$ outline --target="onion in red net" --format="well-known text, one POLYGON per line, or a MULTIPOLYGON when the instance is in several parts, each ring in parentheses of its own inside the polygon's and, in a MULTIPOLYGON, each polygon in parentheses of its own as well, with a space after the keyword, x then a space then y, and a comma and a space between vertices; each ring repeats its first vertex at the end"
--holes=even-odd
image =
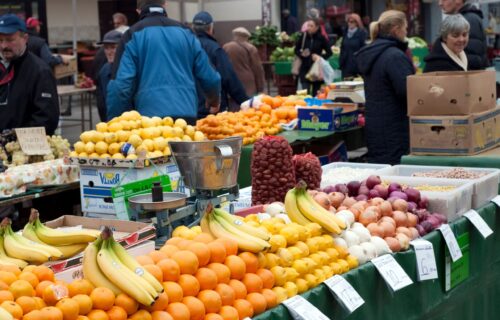
POLYGON ((305 181, 307 185, 307 189, 319 189, 321 183, 322 169, 321 164, 317 156, 309 152, 305 154, 293 155, 293 161, 295 172, 295 177, 297 182, 301 180, 305 181))
POLYGON ((282 137, 276 136, 267 136, 255 142, 252 154, 251 165, 252 187, 252 205, 266 204, 278 201, 283 202, 287 191, 291 189, 295 186, 295 178, 292 160, 292 150, 287 140, 282 137))

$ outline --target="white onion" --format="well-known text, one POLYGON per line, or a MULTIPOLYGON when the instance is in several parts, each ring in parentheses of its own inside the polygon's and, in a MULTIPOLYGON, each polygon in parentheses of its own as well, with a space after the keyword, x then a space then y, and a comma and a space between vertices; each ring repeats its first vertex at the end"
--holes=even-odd
POLYGON ((376 248, 376 249, 377 256, 380 256, 384 254, 391 253, 393 253, 392 252, 387 244, 387 242, 383 239, 377 236, 372 236, 370 241, 376 248))
POLYGON ((348 230, 346 230, 344 236, 344 240, 346 241, 347 245, 348 248, 354 245, 356 245, 360 243, 360 241, 359 237, 355 232, 348 230))
POLYGON ((336 216, 344 218, 345 223, 346 221, 347 228, 351 228, 350 227, 355 221, 355 217, 353 213, 349 210, 342 210, 338 212, 337 211, 336 216))
POLYGON ((276 215, 285 213, 285 210, 284 205, 278 202, 274 202, 266 206, 265 211, 265 212, 269 214, 273 217, 277 216, 276 215))
POLYGON ((364 242, 359 245, 364 249, 367 260, 369 261, 376 257, 377 255, 377 251, 375 245, 370 242, 364 242))
POLYGON ((286 214, 280 213, 282 214, 279 214, 274 217, 279 218, 280 218, 284 220, 286 224, 287 224, 291 223, 291 221, 288 215, 286 214))
POLYGON ((348 248, 349 254, 357 258, 359 264, 361 265, 367 262, 368 260, 364 249, 359 245, 355 245, 353 246, 348 248))
POLYGON ((351 231, 355 233, 358 236, 361 243, 370 241, 371 236, 369 230, 365 227, 361 225, 362 226, 358 226, 355 228, 351 228, 351 231))
POLYGON ((257 216, 259 220, 259 221, 263 221, 271 219, 271 215, 267 213, 258 213, 257 216))
POLYGON ((335 237, 334 239, 334 243, 339 246, 343 247, 348 248, 347 243, 342 237, 335 237))

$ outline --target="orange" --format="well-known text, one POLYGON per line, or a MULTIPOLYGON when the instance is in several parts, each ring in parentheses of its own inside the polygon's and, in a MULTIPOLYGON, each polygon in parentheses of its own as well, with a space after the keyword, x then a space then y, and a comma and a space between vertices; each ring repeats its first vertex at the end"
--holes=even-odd
POLYGON ((148 254, 153 260, 155 264, 159 261, 163 259, 168 258, 168 255, 165 253, 164 252, 155 250, 156 251, 153 251, 148 254))
POLYGON ((267 309, 270 309, 274 307, 278 304, 278 301, 276 293, 272 290, 267 288, 262 290, 262 294, 266 300, 267 305, 267 309))
POLYGON ((30 272, 22 272, 18 277, 18 279, 23 280, 25 280, 29 282, 33 288, 37 288, 36 287, 39 283, 39 281, 36 275, 30 272))
POLYGON ((226 248, 222 242, 220 242, 215 241, 207 244, 208 247, 210 251, 210 262, 213 263, 223 263, 226 257, 226 248))
POLYGON ((140 310, 135 313, 128 319, 135 320, 151 320, 152 318, 149 312, 145 310, 140 310))
POLYGON ((179 264, 181 274, 191 274, 191 275, 195 274, 198 269, 199 265, 198 259, 197 257, 193 252, 185 250, 181 250, 174 253, 171 258, 179 264))
POLYGON ((120 307, 125 310, 125 311, 129 316, 137 311, 139 306, 138 302, 126 294, 122 293, 118 294, 115 299, 114 305, 120 307))
POLYGON ((190 319, 193 320, 203 320, 205 316, 205 307, 204 303, 197 298, 195 297, 185 297, 182 301, 183 304, 187 306, 190 312, 190 319))
POLYGON ((183 291, 182 287, 176 282, 168 281, 167 282, 163 282, 163 284, 164 292, 167 293, 169 300, 170 303, 177 302, 181 302, 183 298, 183 291))
POLYGON ((168 258, 167 259, 163 259, 157 263, 157 265, 160 269, 162 271, 163 281, 177 281, 179 277, 180 273, 180 268, 176 261, 168 258))
POLYGON ((219 314, 215 313, 209 313, 205 316, 204 320, 224 320, 219 314))
POLYGON ((20 319, 23 315, 23 310, 20 305, 15 302, 11 301, 5 301, 1 303, 0 306, 1 307, 11 314, 15 319, 20 319))
POLYGON ((16 303, 22 308, 23 312, 23 314, 26 314, 34 310, 37 310, 37 304, 36 300, 33 297, 23 296, 16 299, 16 303))
POLYGON ((222 305, 221 297, 220 296, 216 291, 212 290, 204 290, 199 293, 197 297, 204 303, 206 312, 209 313, 217 313, 220 309, 222 305))
POLYGON ((79 315, 77 319, 78 320, 89 320, 89 318, 87 316, 79 315))
POLYGON ((288 118, 292 120, 292 119, 296 119, 298 117, 298 113, 297 109, 293 108, 290 108, 288 111, 288 118))
POLYGON ((246 272, 246 265, 244 261, 240 257, 233 255, 229 256, 227 256, 224 263, 230 269, 231 273, 231 279, 235 279, 239 280, 242 279, 246 272))
MULTIPOLYGON (((26 266, 25 268, 23 268, 22 272, 32 272, 36 266, 37 265, 30 265, 26 266)), ((1 267, 0 270, 2 269, 1 267)))
POLYGON ((218 283, 229 283, 231 272, 229 268, 225 265, 221 263, 212 263, 207 266, 207 267, 216 273, 218 283))
POLYGON ((162 292, 155 301, 153 305, 145 307, 145 309, 151 312, 156 311, 161 311, 166 309, 169 303, 168 295, 164 292, 162 292))
POLYGON ((274 275, 270 270, 266 269, 259 269, 256 274, 260 277, 263 283, 263 288, 270 289, 272 289, 273 288, 275 283, 275 279, 274 275))
POLYGON ((267 302, 265 297, 260 293, 254 293, 256 292, 252 293, 248 293, 246 300, 250 302, 252 304, 254 312, 255 315, 259 314, 265 311, 267 307, 267 302))
POLYGON ((186 239, 179 237, 172 237, 166 241, 166 244, 172 245, 177 247, 178 249, 178 244, 186 239))
POLYGON ((166 311, 176 320, 190 320, 190 312, 187 306, 182 303, 178 302, 173 302, 175 303, 170 303, 166 311))
POLYGON ((187 248, 187 250, 192 252, 197 256, 199 264, 200 267, 208 264, 210 260, 210 249, 208 245, 204 243, 198 242, 192 242, 187 248))
POLYGON ((2 270, 1 272, 0 270, 0 280, 8 285, 9 285, 15 281, 17 280, 17 276, 14 273, 2 270))
MULTIPOLYGON (((272 107, 270 105, 266 104, 262 104, 261 106, 260 104, 259 110, 263 112, 264 113, 270 114, 272 110, 272 107)), ((272 103, 272 97, 271 99, 271 105, 272 103)))
POLYGON ((238 251, 238 245, 236 241, 230 239, 224 238, 220 238, 215 241, 217 241, 223 243, 226 249, 226 254, 227 256, 232 255, 236 255, 238 251))
POLYGON ((17 276, 19 276, 20 275, 22 271, 21 270, 18 266, 12 265, 5 265, 0 267, 0 270, 9 272, 13 273, 17 276))
POLYGON ((9 285, 2 281, 0 281, 0 290, 7 290, 9 289, 9 285))
POLYGON ((257 275, 253 273, 246 273, 242 280, 243 284, 246 286, 247 290, 248 293, 259 292, 261 292, 263 288, 263 282, 261 278, 257 275))
POLYGON ((249 273, 256 273, 259 268, 259 261, 256 255, 250 252, 243 252, 238 255, 245 263, 246 267, 246 272, 249 273))
POLYGON ((45 280, 50 281, 54 281, 55 280, 54 273, 49 267, 42 265, 38 266, 36 266, 31 272, 35 274, 39 280, 39 281, 43 281, 45 280))
POLYGON ((200 290, 209 290, 214 289, 217 285, 217 274, 212 270, 208 268, 199 268, 195 275, 200 285, 200 290))
POLYGON ((79 304, 79 314, 82 315, 86 315, 91 311, 93 307, 93 303, 91 297, 86 295, 80 294, 73 297, 71 298, 74 300, 79 304))
POLYGON ((200 289, 200 285, 196 277, 186 274, 184 274, 179 277, 178 283, 182 288, 184 297, 189 296, 195 296, 199 293, 200 289))
POLYGON ((95 288, 91 282, 86 279, 78 279, 68 284, 68 286, 69 296, 72 297, 76 295, 81 294, 90 295, 94 288, 95 288))
POLYGON ((10 291, 6 290, 1 290, 0 293, 0 303, 6 301, 14 301, 14 297, 12 293, 10 291))
POLYGON ((41 281, 36 287, 36 294, 38 297, 42 297, 44 291, 47 286, 55 284, 51 281, 47 281, 47 280, 45 281, 41 281))
POLYGON ((179 250, 176 246, 167 244, 166 244, 159 250, 164 253, 169 257, 171 257, 171 255, 179 250))
POLYGON ((225 320, 239 320, 239 314, 237 310, 232 306, 223 306, 219 312, 219 313, 222 317, 225 320))
POLYGON ((40 319, 55 320, 64 320, 62 311, 55 307, 51 306, 47 307, 45 307, 40 310, 40 319))
POLYGON ((159 266, 155 265, 146 265, 142 267, 157 279, 160 283, 163 282, 163 272, 161 268, 159 266))
POLYGON ((239 315, 239 319, 243 319, 247 317, 251 318, 254 314, 253 305, 248 301, 244 299, 237 299, 234 304, 233 307, 237 310, 239 315))
POLYGON ((151 314, 152 320, 174 320, 170 314, 165 311, 156 311, 152 313, 151 314))
POLYGON ((238 280, 232 279, 231 281, 230 279, 229 286, 231 286, 232 287, 235 293, 235 298, 238 299, 245 299, 247 295, 247 291, 246 287, 242 282, 238 280))
POLYGON ((78 302, 70 298, 65 298, 56 303, 56 308, 58 308, 63 314, 63 316, 64 320, 76 320, 79 314, 79 306, 78 302))
POLYGON ((94 309, 98 309, 106 311, 110 309, 114 304, 115 300, 115 296, 113 292, 109 289, 104 287, 96 287, 92 292, 90 296, 92 300, 93 306, 94 309))
POLYGON ((34 297, 37 307, 38 311, 39 310, 47 306, 45 302, 42 298, 38 297, 34 297))
POLYGON ((197 235, 193 240, 193 241, 200 242, 208 244, 215 240, 215 239, 211 234, 202 232, 204 233, 202 233, 197 235))
POLYGON ((154 264, 154 260, 148 255, 142 255, 135 257, 136 261, 140 264, 144 266, 144 265, 153 264, 154 264))
POLYGON ((9 290, 13 295, 15 300, 16 298, 23 296, 35 296, 35 291, 29 281, 23 280, 16 280, 10 285, 9 290))
POLYGON ((177 243, 177 247, 181 250, 186 250, 189 245, 195 242, 192 240, 183 239, 177 243))
POLYGON ((223 306, 228 305, 233 305, 233 304, 235 300, 235 292, 233 288, 227 284, 221 283, 220 282, 215 289, 216 292, 220 295, 222 304, 223 306))
POLYGON ((105 311, 97 309, 94 309, 87 314, 87 316, 89 319, 90 320, 109 320, 109 316, 108 315, 105 311))
POLYGON ((109 320, 126 320, 127 318, 127 312, 122 308, 117 306, 113 306, 110 310, 107 311, 107 314, 109 318, 109 320))
POLYGON ((43 315, 40 310, 33 310, 26 314, 24 314, 22 319, 25 320, 38 320, 42 319, 41 316, 43 315))
POLYGON ((55 305, 58 301, 64 298, 68 297, 68 291, 66 287, 59 285, 53 284, 55 285, 50 285, 46 287, 45 288, 43 292, 43 299, 47 305, 51 306, 55 305))

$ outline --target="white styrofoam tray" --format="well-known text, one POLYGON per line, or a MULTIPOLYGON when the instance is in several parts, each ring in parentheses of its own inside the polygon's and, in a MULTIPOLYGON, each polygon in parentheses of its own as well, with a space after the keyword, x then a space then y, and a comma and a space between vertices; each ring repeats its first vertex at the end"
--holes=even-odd
POLYGON ((362 180, 373 174, 380 175, 379 171, 382 169, 391 167, 387 164, 354 163, 356 162, 334 162, 329 164, 322 166, 323 171, 322 176, 321 188, 324 188, 330 185, 334 185, 340 183, 347 183, 354 180, 362 180), (353 169, 360 169, 371 170, 359 175, 343 178, 341 177, 328 177, 330 171, 337 168, 341 168, 345 167, 353 169))
POLYGON ((453 221, 455 220, 471 209, 472 203, 473 188, 474 186, 472 182, 466 180, 448 179, 439 179, 435 178, 431 180, 427 178, 380 175, 380 179, 385 183, 395 182, 406 186, 415 187, 424 185, 435 186, 455 186, 455 189, 448 191, 441 192, 437 191, 421 191, 421 195, 426 196, 429 200, 428 211, 443 214, 448 218, 448 221, 453 221))
MULTIPOLYGON (((484 168, 460 167, 466 170, 477 172, 485 173, 487 174, 477 179, 454 179, 457 180, 462 180, 466 182, 471 182, 474 184, 472 200, 472 208, 476 209, 482 207, 498 194, 498 186, 500 182, 500 170, 493 168, 484 168)), ((435 166, 425 166, 403 165, 395 165, 397 166, 388 167, 380 170, 379 174, 383 175, 398 176, 412 177, 414 173, 420 172, 430 172, 448 170, 457 168, 458 167, 435 166)), ((424 178, 427 179, 441 179, 439 178, 424 178)))

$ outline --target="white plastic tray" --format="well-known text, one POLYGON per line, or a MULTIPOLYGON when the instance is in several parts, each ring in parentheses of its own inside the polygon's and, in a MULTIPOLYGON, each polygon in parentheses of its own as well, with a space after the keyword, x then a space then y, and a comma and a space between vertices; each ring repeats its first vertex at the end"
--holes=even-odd
POLYGON ((373 174, 380 175, 379 170, 386 168, 390 168, 390 165, 386 164, 354 163, 356 162, 335 162, 322 166, 323 172, 322 177, 321 188, 340 183, 347 183, 354 180, 362 180, 373 174), (336 168, 340 168, 342 167, 346 167, 354 169, 369 169, 372 171, 367 171, 366 174, 361 174, 356 176, 343 178, 335 179, 335 177, 330 177, 326 179, 329 171, 336 168))
MULTIPOLYGON (((474 185, 472 200, 472 208, 476 209, 482 207, 498 194, 498 186, 500 182, 500 170, 493 168, 483 168, 461 167, 469 171, 487 173, 484 176, 477 179, 463 179, 464 181, 473 183, 474 185)), ((401 165, 396 165, 396 166, 385 168, 380 170, 379 173, 383 175, 400 176, 411 177, 414 173, 421 172, 428 172, 448 170, 456 168, 457 167, 435 166, 423 166, 401 165)), ((429 180, 440 178, 424 178, 429 180)), ((454 179, 457 180, 462 180, 462 179, 454 179)))
POLYGON ((474 184, 471 182, 466 180, 448 179, 440 179, 436 178, 432 179, 416 177, 408 177, 381 175, 380 177, 383 182, 395 182, 399 184, 414 187, 423 185, 438 186, 456 186, 456 188, 452 190, 444 192, 430 191, 421 191, 421 194, 429 199, 428 211, 439 213, 446 215, 449 221, 455 220, 471 209, 474 184))

